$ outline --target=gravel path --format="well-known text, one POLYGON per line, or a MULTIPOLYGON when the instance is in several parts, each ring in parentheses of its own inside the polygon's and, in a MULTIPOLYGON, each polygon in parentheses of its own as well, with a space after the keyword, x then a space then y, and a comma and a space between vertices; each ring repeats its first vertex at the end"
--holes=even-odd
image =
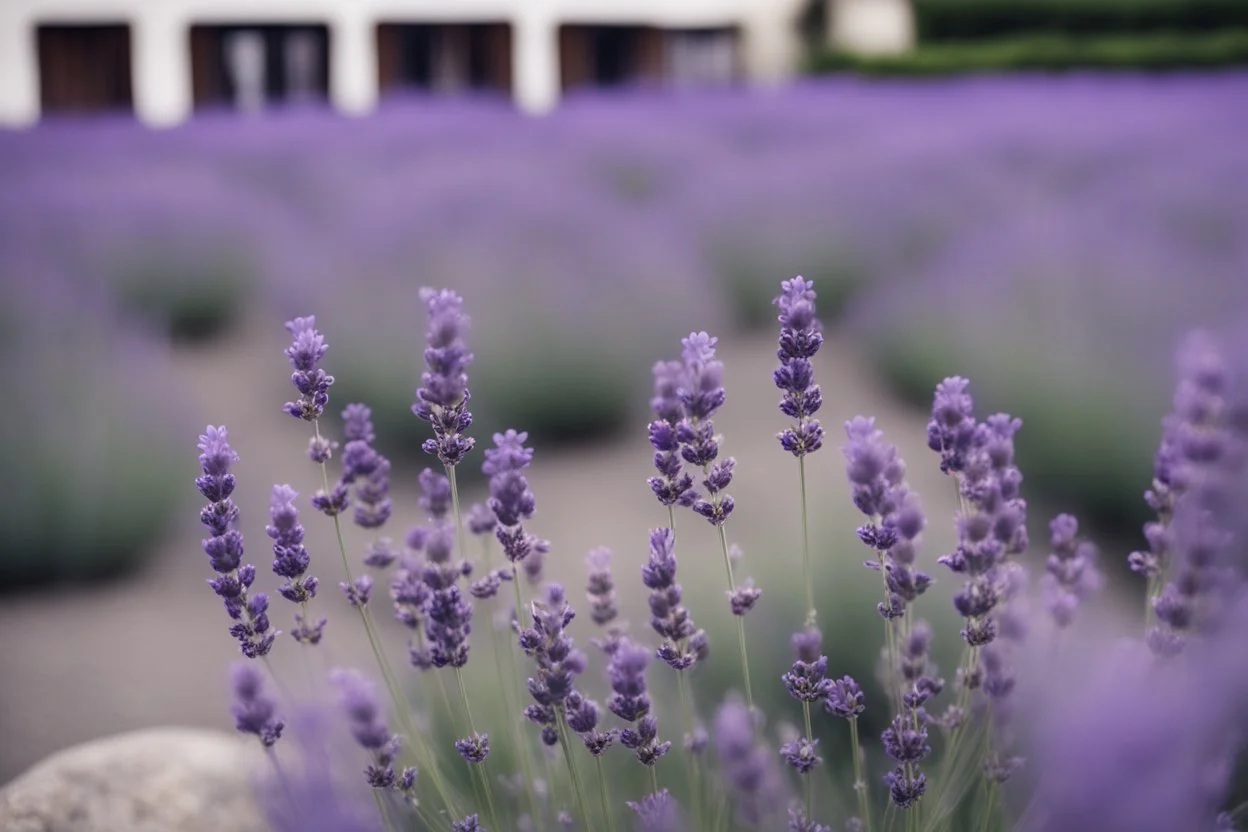
MULTIPOLYGON (((0 784, 56 749, 120 731, 167 724, 229 728, 224 667, 236 656, 219 603, 203 583, 210 574, 200 548, 196 512, 192 509, 142 573, 102 586, 41 591, 0 601, 0 784)), ((753 635, 786 632, 800 623, 800 537, 795 460, 781 453, 773 437, 783 425, 770 375, 775 362, 774 341, 754 334, 721 343, 729 400, 717 424, 740 467, 733 491, 738 507, 728 528, 747 553, 742 569, 766 589, 753 635)), ((174 360, 194 392, 190 407, 205 422, 226 423, 242 460, 236 470, 249 558, 261 568, 261 588, 273 587, 265 524, 268 486, 286 480, 305 494, 313 490, 314 470, 303 456, 307 434, 278 409, 286 396, 281 329, 253 322, 228 342, 210 350, 181 352, 174 360)), ((635 621, 641 618, 634 576, 645 555, 646 529, 666 519, 645 485, 650 455, 642 424, 628 438, 566 452, 539 452, 530 478, 540 506, 534 529, 554 542, 549 571, 576 587, 582 585, 584 552, 598 544, 612 547, 622 593, 635 621)), ((815 364, 825 395, 824 422, 831 430, 827 448, 810 460, 812 539, 838 542, 817 559, 820 592, 831 584, 860 587, 854 513, 843 478, 840 423, 856 413, 870 413, 911 462, 912 480, 932 517, 951 517, 954 497, 924 448, 924 414, 900 408, 867 372, 865 363, 843 335, 833 332, 815 364)), ((342 571, 327 520, 305 514, 314 567, 324 590, 314 607, 330 617, 326 646, 332 663, 355 663, 369 669, 367 644, 335 588, 342 571)), ((712 631, 728 623, 717 540, 709 527, 687 514, 679 519, 683 579, 694 615, 712 631)), ((395 473, 396 516, 389 532, 397 537, 417 518, 414 468, 402 464, 395 473)), ((273 657, 279 675, 304 672, 291 664, 295 646, 283 636, 273 657)), ((946 550, 952 536, 943 521, 927 535, 929 556, 946 550)), ((404 638, 398 626, 382 621, 392 657, 402 656, 404 638)), ((285 629, 291 616, 289 605, 276 596, 270 609, 276 626, 285 629)), ((186 488, 193 494, 194 436, 188 436, 186 488)), ((348 547, 357 559, 368 538, 350 528, 348 547)), ((839 607, 823 602, 825 630, 839 619, 839 607)))

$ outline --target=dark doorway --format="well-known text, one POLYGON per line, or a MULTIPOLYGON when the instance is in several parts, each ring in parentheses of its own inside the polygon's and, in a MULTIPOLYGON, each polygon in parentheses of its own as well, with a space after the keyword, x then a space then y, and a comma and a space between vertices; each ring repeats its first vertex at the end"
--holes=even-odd
POLYGON ((510 95, 512 87, 512 36, 510 24, 503 23, 439 24, 383 23, 377 26, 378 76, 382 93, 405 89, 450 93, 466 91, 497 91, 510 95))
POLYGON ((195 108, 222 107, 246 110, 257 109, 276 104, 326 100, 328 96, 330 48, 328 27, 323 25, 273 24, 216 24, 191 26, 190 38, 193 97, 195 108))
POLYGON ((559 43, 561 86, 565 90, 588 86, 604 87, 660 80, 664 74, 664 42, 662 30, 654 27, 621 25, 563 25, 559 31, 559 43))
POLYGON ((37 26, 37 44, 41 109, 44 113, 122 111, 132 111, 131 39, 129 26, 124 24, 92 25, 72 25, 56 24, 37 26))

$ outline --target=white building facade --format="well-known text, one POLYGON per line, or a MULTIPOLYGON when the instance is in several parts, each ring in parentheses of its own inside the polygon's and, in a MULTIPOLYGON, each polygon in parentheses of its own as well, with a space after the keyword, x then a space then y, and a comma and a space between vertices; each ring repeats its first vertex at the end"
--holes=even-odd
MULTIPOLYGON (((1 0, 0 5, 0 126, 32 125, 42 113, 63 109, 132 109, 141 121, 155 127, 178 124, 198 106, 263 107, 269 101, 325 96, 344 114, 368 114, 385 91, 411 85, 441 92, 480 86, 505 92, 526 112, 541 113, 553 108, 564 90, 584 85, 653 80, 679 85, 740 81, 774 83, 795 73, 802 54, 796 21, 809 0, 1 0)), ((912 39, 908 0, 834 0, 829 18, 847 46, 876 51, 906 48, 912 39)))

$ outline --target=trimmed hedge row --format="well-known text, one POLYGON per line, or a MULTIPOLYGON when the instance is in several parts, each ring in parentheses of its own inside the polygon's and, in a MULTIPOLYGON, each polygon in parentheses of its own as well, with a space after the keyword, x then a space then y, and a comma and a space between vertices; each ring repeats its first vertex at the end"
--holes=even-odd
POLYGON ((1208 32, 1221 29, 1248 27, 1248 4, 1240 0, 916 0, 914 5, 917 35, 920 43, 930 43, 1015 36, 1026 33, 1047 32, 1071 35, 1095 35, 1168 31, 1175 32, 1208 32))
POLYGON ((1045 35, 987 41, 921 46, 908 53, 882 56, 863 56, 831 51, 813 56, 809 69, 814 73, 854 72, 873 76, 935 76, 1012 71, 1042 71, 1055 72, 1079 70, 1170 71, 1189 69, 1214 69, 1248 65, 1248 28, 1209 34, 1165 34, 1085 38, 1045 35))

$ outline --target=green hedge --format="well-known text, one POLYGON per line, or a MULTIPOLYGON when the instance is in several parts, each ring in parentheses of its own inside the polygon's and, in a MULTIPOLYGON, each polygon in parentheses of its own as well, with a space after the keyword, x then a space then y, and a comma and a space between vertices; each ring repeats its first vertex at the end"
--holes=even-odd
POLYGON ((908 53, 883 56, 864 56, 832 51, 815 55, 809 68, 813 73, 852 72, 880 76, 933 76, 1010 71, 1062 71, 1083 69, 1153 71, 1218 68, 1248 65, 1248 28, 1209 34, 1186 34, 1166 33, 1146 35, 1102 37, 1081 39, 1058 35, 1041 35, 976 42, 922 46, 908 53))
POLYGON ((1248 27, 1248 4, 1242 0, 915 0, 916 32, 921 43, 973 40, 1045 32, 1087 36, 1112 34, 1170 32, 1209 32, 1221 29, 1248 27))

